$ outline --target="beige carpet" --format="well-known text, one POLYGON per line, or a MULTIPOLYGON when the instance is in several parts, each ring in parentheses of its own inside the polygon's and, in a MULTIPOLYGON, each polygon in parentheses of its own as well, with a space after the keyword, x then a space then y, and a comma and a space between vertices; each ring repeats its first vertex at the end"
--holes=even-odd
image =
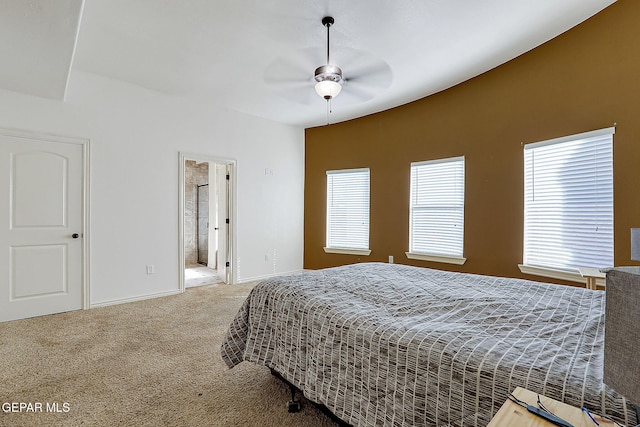
POLYGON ((287 412, 286 404, 290 397, 288 387, 271 375, 268 369, 246 362, 229 370, 220 358, 219 349, 227 327, 253 284, 237 285, 216 285, 193 288, 180 295, 125 304, 4 323, 0 323, 0 426, 30 426, 37 425, 72 426, 336 426, 331 420, 312 405, 303 400, 303 411, 292 414, 287 412), (36 412, 12 412, 11 402, 29 404, 36 412), (55 409, 54 403, 58 403, 58 412, 47 412, 55 409), (38 411, 37 403, 42 404, 42 412, 38 411))

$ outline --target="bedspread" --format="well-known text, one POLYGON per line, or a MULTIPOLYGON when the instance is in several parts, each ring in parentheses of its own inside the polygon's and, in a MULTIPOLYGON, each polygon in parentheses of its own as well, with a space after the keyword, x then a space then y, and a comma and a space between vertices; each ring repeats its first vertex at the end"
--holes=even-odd
POLYGON ((246 360, 263 365, 276 371, 301 390, 308 399, 326 406, 339 418, 355 426, 485 426, 505 400, 507 393, 520 386, 578 407, 585 406, 596 413, 605 413, 628 425, 636 421, 631 408, 622 396, 604 385, 602 381, 605 300, 603 292, 525 280, 449 272, 395 264, 363 263, 302 273, 265 280, 254 288, 231 324, 220 353, 230 368, 246 360))

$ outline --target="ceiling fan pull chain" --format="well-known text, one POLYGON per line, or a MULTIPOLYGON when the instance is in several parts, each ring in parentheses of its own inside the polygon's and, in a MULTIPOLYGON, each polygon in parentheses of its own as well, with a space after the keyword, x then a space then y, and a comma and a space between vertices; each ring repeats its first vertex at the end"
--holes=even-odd
POLYGON ((331 124, 330 123, 329 119, 330 109, 330 99, 327 99, 326 102, 326 109, 327 121, 327 125, 331 124))

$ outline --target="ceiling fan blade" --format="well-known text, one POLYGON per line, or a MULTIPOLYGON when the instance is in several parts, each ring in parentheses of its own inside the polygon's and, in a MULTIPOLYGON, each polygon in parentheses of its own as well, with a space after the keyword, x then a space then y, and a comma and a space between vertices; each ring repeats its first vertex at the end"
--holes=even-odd
POLYGON ((308 79, 304 80, 299 79, 295 80, 281 78, 279 79, 265 79, 265 83, 267 83, 267 86, 272 88, 276 90, 291 90, 309 88, 313 88, 313 84, 311 80, 308 79))
POLYGON ((392 77, 391 68, 385 63, 382 62, 378 64, 372 64, 366 67, 362 67, 351 69, 349 69, 349 73, 346 79, 353 80, 366 78, 379 84, 390 84, 392 77))
POLYGON ((277 58, 266 67, 263 76, 265 82, 277 84, 286 81, 300 81, 313 82, 313 73, 316 67, 321 64, 317 60, 319 48, 313 48, 299 49, 286 56, 282 56, 277 58))
POLYGON ((372 64, 371 66, 350 70, 348 74, 345 73, 346 80, 349 82, 369 85, 381 89, 386 89, 391 85, 392 79, 392 74, 391 69, 385 62, 380 64, 372 64))
POLYGON ((263 75, 263 79, 265 83, 273 85, 279 85, 283 84, 309 82, 311 80, 308 75, 308 69, 306 72, 301 69, 290 66, 292 65, 281 62, 279 63, 272 63, 265 71, 263 75))
MULTIPOLYGON (((316 68, 326 63, 325 50, 319 47, 311 47, 297 50, 288 55, 277 58, 266 67, 263 74, 263 79, 274 95, 302 105, 313 105, 322 101, 315 92, 314 87, 315 83, 313 74, 316 68)), ((342 70, 344 79, 342 83, 343 87, 342 93, 335 99, 336 103, 345 105, 364 102, 372 98, 391 85, 392 73, 390 66, 384 61, 367 52, 361 51, 346 47, 341 47, 331 59, 331 63, 339 66, 342 70)))
POLYGON ((389 65, 384 61, 367 52, 362 51, 350 50, 350 52, 345 52, 343 56, 343 60, 340 64, 343 70, 345 79, 352 82, 356 81, 382 89, 390 86, 392 80, 393 74, 389 65))
POLYGON ((312 84, 307 84, 303 86, 290 85, 288 86, 280 86, 276 88, 276 95, 294 103, 304 105, 312 105, 318 102, 323 101, 315 92, 312 84))
POLYGON ((336 100, 344 101, 344 104, 361 103, 369 100, 375 97, 379 92, 375 87, 370 86, 349 81, 346 81, 343 86, 343 88, 336 100))

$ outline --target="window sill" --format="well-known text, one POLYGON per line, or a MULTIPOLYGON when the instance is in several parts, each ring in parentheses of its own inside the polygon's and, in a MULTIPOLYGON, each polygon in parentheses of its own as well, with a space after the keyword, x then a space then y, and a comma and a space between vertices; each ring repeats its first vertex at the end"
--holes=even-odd
POLYGON ((405 255, 410 259, 428 261, 444 263, 462 265, 466 262, 466 258, 458 257, 444 256, 432 255, 416 253, 406 252, 405 255))
MULTIPOLYGON (((522 273, 526 274, 557 279, 586 284, 586 279, 577 271, 552 269, 547 267, 529 266, 531 265, 517 264, 522 273)), ((597 279, 596 283, 600 286, 605 286, 605 279, 597 279)))
POLYGON ((357 255, 361 255, 366 256, 370 255, 371 251, 372 250, 364 249, 356 249, 338 248, 334 248, 324 247, 325 254, 326 253, 342 254, 357 255))

